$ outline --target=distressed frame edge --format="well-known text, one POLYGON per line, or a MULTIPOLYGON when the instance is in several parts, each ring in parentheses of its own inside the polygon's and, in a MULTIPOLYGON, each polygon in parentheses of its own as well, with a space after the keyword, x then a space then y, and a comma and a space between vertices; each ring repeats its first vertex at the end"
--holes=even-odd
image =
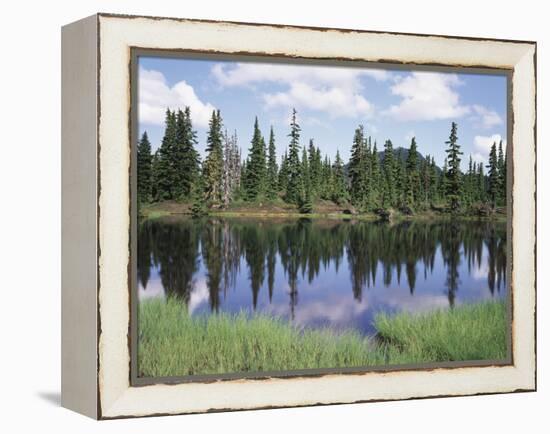
MULTIPOLYGON (((414 396, 393 399, 419 399, 436 396, 460 396, 480 394, 503 393, 507 393, 517 391, 529 391, 536 390, 536 341, 535 339, 534 358, 534 380, 532 386, 529 381, 525 388, 522 387, 512 390, 493 392, 472 393, 464 394, 436 395, 414 396)), ((145 416, 148 414, 114 414, 110 411, 106 411, 102 418, 134 417, 137 416, 145 416)), ((534 141, 533 143, 535 155, 535 165, 534 169, 536 170, 536 105, 533 107, 534 111, 534 121, 533 125, 534 135, 534 141)), ((204 411, 216 411, 239 410, 258 408, 272 408, 263 406, 261 407, 231 408, 225 408, 207 409, 204 411)), ((532 47, 533 49, 533 58, 536 63, 536 44, 530 44, 526 48, 526 53, 529 52, 532 47)), ((529 77, 533 81, 535 101, 536 101, 536 69, 535 67, 533 77, 529 77)), ((182 410, 181 412, 155 413, 155 415, 166 414, 171 414, 194 413, 198 411, 188 411, 182 410)), ((370 402, 384 400, 394 400, 392 399, 366 399, 368 400, 350 401, 348 402, 370 402)), ((303 404, 304 406, 313 405, 317 405, 332 404, 332 402, 319 402, 315 403, 303 404)), ((286 405, 275 405, 272 407, 299 406, 303 406, 300 404, 290 404, 286 405)), ((536 321, 536 298, 533 315, 536 321)), ((440 37, 450 39, 458 39, 460 38, 440 36, 440 37)), ((534 241, 535 245, 535 254, 536 256, 536 231, 534 241)), ((536 194, 536 177, 535 179, 534 193, 536 194)), ((536 230, 536 213, 534 217, 535 229, 536 230)), ((295 29, 304 29, 301 27, 292 27, 295 29)), ((433 35, 420 35, 422 37, 431 36, 433 35)), ((374 32, 361 31, 365 33, 372 33, 374 32)), ((339 403, 346 403, 344 402, 334 402, 334 404, 339 403)), ((536 290, 536 280, 535 282, 535 292, 536 290)), ((190 20, 181 20, 185 22, 190 20)), ((498 42, 502 42, 502 40, 498 40, 498 42)), ((99 383, 99 387, 101 390, 101 386, 99 383)), ((222 22, 214 22, 217 23, 224 23, 222 22)), ((152 17, 145 17, 150 19, 152 17)))
POLYGON ((100 419, 97 346, 99 333, 98 279, 97 246, 98 225, 97 211, 98 207, 99 167, 97 158, 98 150, 99 88, 98 72, 99 47, 97 43, 99 27, 99 18, 96 14, 61 27, 61 62, 62 76, 61 81, 62 121, 61 130, 62 162, 61 191, 62 195, 61 218, 62 227, 61 338, 61 406, 95 419, 100 419), (85 299, 90 305, 82 303, 85 299))

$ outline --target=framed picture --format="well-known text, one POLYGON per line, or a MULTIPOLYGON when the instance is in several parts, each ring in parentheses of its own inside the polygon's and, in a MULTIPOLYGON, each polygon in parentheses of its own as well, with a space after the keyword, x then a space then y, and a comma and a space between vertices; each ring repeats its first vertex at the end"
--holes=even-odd
POLYGON ((65 26, 62 33, 62 219, 62 405, 97 419, 530 391, 536 390, 535 283, 536 44, 532 42, 99 14, 65 26))

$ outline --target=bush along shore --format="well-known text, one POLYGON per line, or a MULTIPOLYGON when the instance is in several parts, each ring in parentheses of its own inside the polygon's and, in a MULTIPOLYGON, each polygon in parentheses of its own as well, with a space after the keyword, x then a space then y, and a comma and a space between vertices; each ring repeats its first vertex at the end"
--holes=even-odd
POLYGON ((450 310, 440 310, 419 314, 402 313, 392 316, 380 313, 375 319, 377 337, 364 336, 352 330, 338 332, 328 329, 301 329, 281 319, 260 314, 248 315, 244 313, 234 314, 223 313, 204 316, 192 316, 188 314, 186 305, 176 298, 140 300, 139 311, 139 328, 138 363, 139 375, 145 377, 178 376, 325 368, 358 367, 455 361, 504 360, 507 353, 507 319, 506 304, 501 301, 459 306, 450 310))

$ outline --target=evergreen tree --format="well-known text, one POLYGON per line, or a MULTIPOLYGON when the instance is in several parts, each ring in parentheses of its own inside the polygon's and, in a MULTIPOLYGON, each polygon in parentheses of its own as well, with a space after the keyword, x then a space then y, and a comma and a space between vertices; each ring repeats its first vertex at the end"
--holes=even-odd
POLYGON ((499 191, 498 198, 500 203, 504 204, 506 200, 506 164, 504 155, 503 150, 503 143, 501 139, 498 148, 498 159, 497 163, 499 179, 499 191))
POLYGON ((208 214, 207 208, 205 203, 204 196, 205 189, 203 176, 199 173, 195 183, 193 183, 191 192, 190 194, 192 202, 191 205, 191 213, 194 218, 199 218, 204 216, 208 214))
POLYGON ((476 195, 477 200, 482 201, 480 202, 485 202, 486 198, 486 179, 484 174, 483 165, 482 163, 479 163, 477 170, 477 197, 476 195))
POLYGON ((237 144, 237 135, 235 131, 233 135, 229 136, 226 129, 223 137, 224 145, 223 177, 222 195, 224 204, 226 207, 234 197, 238 195, 240 187, 241 165, 241 160, 240 151, 237 144))
POLYGON ((177 174, 176 168, 174 165, 174 150, 176 143, 176 118, 175 113, 167 109, 165 120, 165 131, 158 154, 158 163, 156 166, 156 177, 157 181, 156 190, 158 200, 171 200, 176 198, 177 174))
POLYGON ((148 138, 147 132, 144 132, 137 147, 137 189, 138 203, 146 203, 151 200, 152 188, 152 164, 151 145, 148 138))
POLYGON ((495 207, 499 196, 500 190, 500 180, 498 168, 498 160, 496 146, 496 142, 494 142, 492 146, 490 151, 488 165, 486 166, 488 170, 488 193, 489 199, 493 207, 495 207))
POLYGON ((290 127, 292 128, 289 134, 290 139, 288 159, 287 166, 288 164, 288 181, 286 191, 286 202, 299 204, 301 197, 301 187, 302 181, 301 177, 300 150, 299 138, 301 129, 297 122, 296 117, 297 111, 293 109, 290 127))
POLYGON ((311 196, 313 201, 317 197, 319 189, 321 170, 321 159, 320 150, 315 147, 313 139, 310 139, 308 149, 308 155, 309 177, 311 192, 311 196))
POLYGON ((269 144, 267 174, 267 189, 266 193, 268 199, 273 200, 277 197, 278 185, 278 171, 276 154, 275 138, 273 128, 272 126, 270 130, 269 144))
POLYGON ((446 196, 448 205, 452 212, 457 212, 461 204, 462 184, 462 175, 460 169, 460 164, 462 152, 460 150, 460 145, 456 142, 458 141, 457 132, 457 124, 452 122, 449 140, 445 142, 449 147, 446 151, 447 155, 448 167, 446 177, 446 196))
POLYGON ((343 162, 341 158, 338 149, 336 155, 334 164, 332 168, 332 196, 331 198, 335 203, 342 204, 347 200, 347 193, 345 177, 343 162))
POLYGON ((161 172, 159 168, 160 164, 159 149, 153 154, 152 158, 151 167, 151 197, 154 202, 160 200, 160 197, 158 189, 160 172, 161 172))
POLYGON ((446 201, 447 176, 448 167, 447 164, 447 158, 445 158, 444 161, 442 171, 441 171, 438 183, 439 189, 438 193, 440 202, 441 201, 446 201))
POLYGON ((254 124, 253 135, 251 142, 251 146, 249 150, 247 165, 247 170, 245 184, 247 199, 252 201, 263 195, 266 187, 266 163, 265 142, 261 134, 257 117, 256 116, 254 124))
POLYGON ((412 137, 406 162, 406 202, 409 206, 413 206, 418 200, 420 196, 420 179, 418 167, 417 145, 415 137, 412 137))
POLYGON ((322 164, 322 168, 321 173, 322 173, 321 180, 320 195, 322 199, 327 200, 331 200, 332 198, 333 182, 332 184, 333 179, 332 166, 330 160, 327 155, 326 155, 324 160, 322 164))
POLYGON ((307 149, 303 148, 301 165, 302 163, 302 190, 300 202, 299 207, 301 213, 311 213, 313 210, 312 198, 311 185, 311 177, 309 164, 306 150, 307 149))
POLYGON ((428 199, 431 205, 433 205, 437 199, 438 191, 438 176, 437 167, 435 161, 435 159, 432 155, 429 167, 430 185, 428 199))
POLYGON ((186 198, 190 196, 193 185, 198 179, 200 168, 200 157, 195 148, 197 141, 197 133, 193 129, 190 110, 188 105, 183 112, 178 111, 177 122, 177 129, 176 136, 179 154, 176 157, 176 163, 179 173, 179 192, 182 197, 186 198))
POLYGON ((280 170, 279 169, 278 181, 279 191, 287 192, 286 191, 288 183, 288 154, 286 149, 285 148, 285 152, 281 159, 280 170))
POLYGON ((367 181, 365 169, 367 155, 366 157, 364 130, 363 125, 359 125, 355 132, 351 151, 351 155, 348 167, 348 174, 350 181, 350 195, 352 203, 357 206, 362 206, 365 202, 367 190, 366 185, 367 181))
POLYGON ((220 111, 213 111, 211 119, 209 123, 209 129, 207 137, 206 156, 203 168, 203 177, 202 181, 204 186, 205 200, 215 205, 222 203, 223 163, 222 128, 222 121, 220 111))
POLYGON ((382 207, 390 207, 395 205, 396 197, 397 165, 395 161, 395 157, 391 140, 386 140, 384 147, 383 168, 383 179, 382 202, 382 207))
POLYGON ((376 140, 372 149, 371 160, 371 197, 370 202, 377 207, 381 205, 380 200, 382 192, 381 191, 381 180, 380 163, 378 154, 376 140))

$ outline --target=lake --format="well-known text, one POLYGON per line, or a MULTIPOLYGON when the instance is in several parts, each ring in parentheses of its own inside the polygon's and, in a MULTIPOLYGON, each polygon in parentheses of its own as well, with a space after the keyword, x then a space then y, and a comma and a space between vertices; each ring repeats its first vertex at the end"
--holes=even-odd
POLYGON ((282 317, 301 327, 330 327, 337 330, 353 328, 365 334, 374 334, 373 319, 378 312, 421 312, 506 296, 506 223, 480 221, 405 221, 392 224, 378 222, 311 219, 223 218, 210 217, 198 220, 185 217, 165 217, 141 222, 138 231, 138 300, 154 297, 177 296, 192 315, 214 314, 218 312, 257 312, 282 317))

